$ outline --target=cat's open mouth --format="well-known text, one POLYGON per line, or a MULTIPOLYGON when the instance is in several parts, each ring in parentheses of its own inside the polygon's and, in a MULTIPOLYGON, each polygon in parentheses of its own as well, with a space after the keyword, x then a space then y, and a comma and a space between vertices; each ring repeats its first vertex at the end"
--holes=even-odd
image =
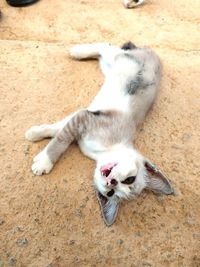
POLYGON ((102 167, 101 167, 100 171, 101 171, 102 176, 107 177, 109 176, 112 170, 117 164, 118 163, 110 163, 106 165, 102 167))

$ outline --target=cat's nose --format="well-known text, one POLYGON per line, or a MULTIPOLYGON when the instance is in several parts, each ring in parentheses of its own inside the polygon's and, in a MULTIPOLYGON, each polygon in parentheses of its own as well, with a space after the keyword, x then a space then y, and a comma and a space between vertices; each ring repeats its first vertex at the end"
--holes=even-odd
POLYGON ((119 183, 114 179, 111 179, 110 184, 111 182, 111 185, 115 186, 119 183))

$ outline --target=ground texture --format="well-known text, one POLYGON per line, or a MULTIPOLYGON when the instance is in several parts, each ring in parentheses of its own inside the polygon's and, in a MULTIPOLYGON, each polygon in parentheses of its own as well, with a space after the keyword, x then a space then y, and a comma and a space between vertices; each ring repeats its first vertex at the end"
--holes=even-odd
POLYGON ((5 1, 1 0, 0 39, 0 199, 0 266, 38 267, 105 266, 138 267, 148 266, 159 267, 200 267, 200 182, 199 163, 200 147, 199 143, 200 111, 199 71, 200 63, 200 54, 198 50, 200 42, 199 0, 151 0, 139 8, 129 10, 125 9, 119 0, 79 0, 75 1, 63 0, 42 0, 32 6, 25 8, 13 8, 7 5, 5 1), (87 106, 102 84, 102 76, 95 61, 77 62, 68 57, 68 48, 77 43, 108 41, 120 45, 129 39, 141 46, 146 45, 152 47, 159 55, 163 63, 163 76, 160 94, 153 108, 139 131, 135 146, 145 155, 158 165, 171 179, 176 190, 176 196, 164 197, 158 196, 146 191, 135 201, 123 203, 116 221, 112 227, 106 227, 103 222, 93 189, 92 182, 94 163, 82 155, 76 146, 72 145, 55 167, 51 174, 41 177, 34 176, 30 170, 32 159, 45 145, 48 141, 43 141, 33 144, 25 140, 24 133, 32 125, 56 121, 79 108, 87 106))

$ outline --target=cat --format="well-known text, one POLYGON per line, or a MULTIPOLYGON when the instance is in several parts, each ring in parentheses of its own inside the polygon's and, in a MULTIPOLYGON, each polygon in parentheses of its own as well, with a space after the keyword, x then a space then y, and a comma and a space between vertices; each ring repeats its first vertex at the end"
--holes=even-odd
POLYGON ((169 181, 154 164, 140 154, 133 146, 133 142, 137 126, 144 118, 147 112, 153 103, 158 92, 161 76, 161 64, 157 55, 150 48, 141 48, 137 47, 131 42, 127 42, 121 48, 105 43, 75 45, 70 51, 71 57, 80 60, 91 58, 99 58, 100 67, 104 75, 105 80, 99 92, 87 109, 82 109, 68 116, 64 119, 54 124, 46 124, 32 127, 24 134, 29 141, 36 141, 46 138, 52 138, 48 145, 33 160, 32 170, 35 175, 40 175, 49 173, 58 159, 67 149, 73 141, 77 142, 83 154, 96 161, 96 168, 94 174, 94 185, 105 223, 109 226, 115 221, 120 201, 134 198, 140 194, 143 189, 147 188, 153 191, 168 195, 173 193, 173 189, 169 181))
POLYGON ((144 0, 123 0, 123 3, 126 8, 133 8, 138 6, 144 3, 146 1, 144 0))

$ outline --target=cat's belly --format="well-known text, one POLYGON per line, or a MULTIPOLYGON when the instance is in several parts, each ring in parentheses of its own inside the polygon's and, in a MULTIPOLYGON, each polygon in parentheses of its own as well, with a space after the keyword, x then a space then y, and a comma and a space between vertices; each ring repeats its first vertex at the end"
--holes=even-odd
POLYGON ((97 160, 100 155, 101 154, 107 151, 106 147, 104 146, 99 142, 95 140, 91 140, 90 138, 86 137, 78 141, 81 152, 88 157, 94 160, 97 160))
POLYGON ((119 86, 114 84, 110 85, 109 83, 106 83, 101 89, 90 105, 89 104, 88 110, 92 111, 101 110, 118 110, 124 112, 130 111, 129 110, 129 98, 127 98, 124 94, 124 93, 119 86))

